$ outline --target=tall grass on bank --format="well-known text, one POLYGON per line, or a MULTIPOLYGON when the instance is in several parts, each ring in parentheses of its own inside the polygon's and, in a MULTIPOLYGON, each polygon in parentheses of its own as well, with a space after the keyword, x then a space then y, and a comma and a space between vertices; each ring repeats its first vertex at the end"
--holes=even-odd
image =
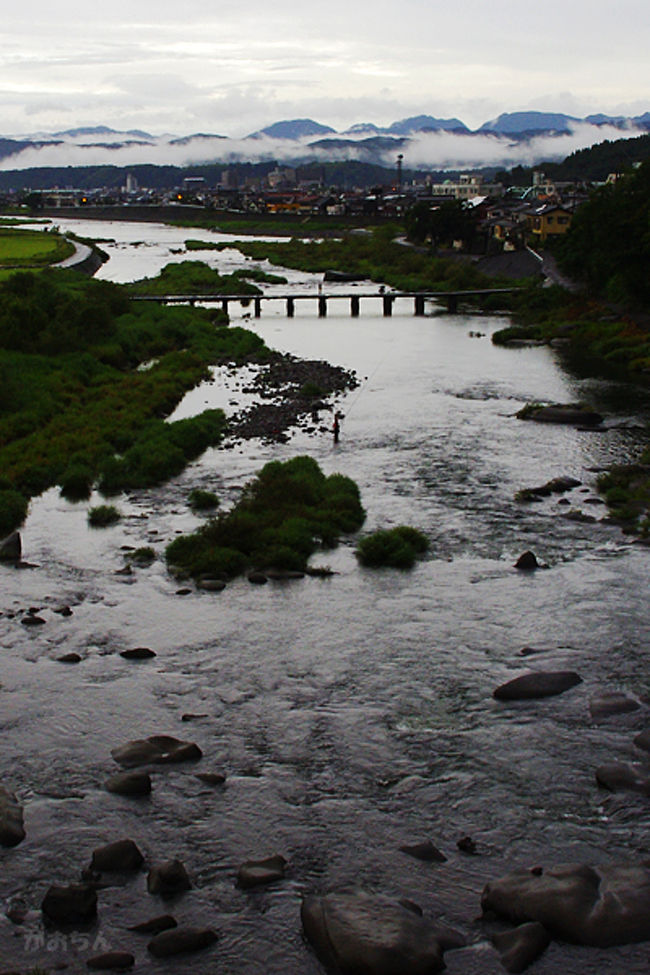
POLYGON ((365 517, 357 486, 351 479, 339 474, 325 476, 313 458, 299 456, 283 463, 276 461, 267 464, 245 489, 239 502, 231 511, 211 520, 192 534, 179 537, 167 546, 166 559, 171 569, 198 579, 204 577, 231 578, 250 568, 272 568, 298 570, 305 567, 309 558, 318 547, 334 547, 338 542, 340 534, 357 531, 365 517))
POLYGON ((188 389, 207 377, 209 364, 268 361, 270 353, 260 336, 241 328, 227 328, 227 318, 220 312, 184 307, 169 308, 131 303, 125 288, 62 271, 17 273, 0 284, 0 466, 9 496, 0 496, 0 530, 10 531, 22 522, 29 498, 58 483, 71 501, 85 498, 98 477, 108 491, 149 486, 180 472, 187 462, 221 438, 226 423, 221 411, 208 411, 198 417, 172 424, 163 422, 188 389), (145 361, 151 365, 145 371, 138 368, 145 361))

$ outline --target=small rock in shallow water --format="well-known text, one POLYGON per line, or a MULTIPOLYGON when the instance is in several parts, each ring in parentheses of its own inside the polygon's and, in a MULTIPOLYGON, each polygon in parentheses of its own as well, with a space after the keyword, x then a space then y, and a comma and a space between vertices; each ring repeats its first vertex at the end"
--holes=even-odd
POLYGON ((22 545, 20 532, 14 531, 0 541, 0 561, 7 562, 20 562, 22 551, 22 545))
POLYGON ((589 706, 591 717, 596 720, 605 717, 632 712, 640 709, 641 705, 636 699, 632 698, 621 692, 608 692, 591 698, 589 706))
POLYGON ((87 967, 92 970, 115 971, 122 971, 127 970, 133 967, 135 963, 135 958, 131 953, 122 951, 112 951, 88 959, 86 963, 87 967))
POLYGON ((546 949, 550 943, 550 936, 542 924, 538 922, 529 922, 519 926, 513 930, 495 934, 492 939, 495 946, 500 953, 503 966, 509 973, 521 973, 533 963, 546 949))
POLYGON ((646 765, 639 763, 612 762, 598 767, 596 771, 596 779, 599 785, 612 791, 617 792, 622 790, 637 792, 650 797, 650 770, 646 765))
POLYGON ((74 664, 81 662, 82 658, 77 652, 73 651, 62 655, 55 659, 59 662, 74 664))
POLYGON ((161 915, 132 926, 127 930, 139 933, 156 934, 177 927, 177 922, 173 916, 169 915, 161 915))
POLYGON ((44 618, 32 614, 28 614, 27 616, 23 617, 21 621, 22 625, 29 627, 33 627, 43 625, 47 622, 44 618))
POLYGON ((641 733, 635 737, 634 741, 634 745, 638 748, 646 752, 650 752, 650 729, 641 733))
POLYGON ((183 864, 178 858, 154 866, 150 869, 147 879, 147 888, 150 894, 159 894, 163 896, 170 896, 191 889, 191 882, 183 864))
POLYGON ((247 577, 248 581, 253 584, 259 585, 263 585, 267 583, 268 579, 267 575, 261 572, 255 571, 249 573, 247 577))
POLYGON ((138 871, 144 862, 144 857, 133 840, 125 839, 108 844, 93 851, 90 867, 91 870, 103 872, 128 871, 138 871))
POLYGON ((151 779, 148 773, 138 772, 126 772, 124 773, 118 773, 110 777, 105 784, 107 791, 116 794, 129 797, 137 797, 150 795, 152 787, 151 779))
POLYGON ((400 847, 400 851, 415 858, 424 862, 436 862, 441 863, 447 860, 444 854, 434 846, 435 845, 429 840, 413 845, 404 845, 400 847))
POLYGON ((180 740, 168 735, 156 735, 145 739, 133 740, 122 746, 111 750, 111 755, 116 762, 126 768, 133 768, 141 765, 152 764, 172 764, 200 759, 203 754, 196 743, 180 740))
POLYGON ((183 953, 195 952, 211 946, 218 938, 217 934, 209 929, 179 928, 162 932, 154 937, 147 947, 149 952, 156 958, 167 958, 183 953))
POLYGON ((129 649, 120 652, 120 656, 128 660, 147 660, 156 657, 156 653, 151 649, 143 647, 139 647, 135 648, 129 649))
POLYGON ((524 571, 531 571, 541 567, 535 555, 532 551, 526 551, 520 556, 515 564, 516 569, 524 571))
POLYGON ((243 889, 249 889, 253 887, 270 883, 284 878, 287 861, 280 855, 275 855, 265 859, 256 861, 249 861, 240 866, 237 879, 237 885, 243 889))
POLYGON ((459 851, 469 855, 477 855, 477 846, 475 841, 470 836, 465 836, 457 841, 457 847, 459 851))
POLYGON ((206 784, 215 786, 224 784, 226 780, 226 776, 221 773, 214 773, 207 772, 203 773, 197 773, 195 777, 206 784))
POLYGON ((19 844, 26 836, 23 823, 23 811, 14 794, 0 786, 0 845, 6 847, 13 847, 19 844))
POLYGON ((558 695, 582 682, 582 678, 576 673, 572 671, 558 671, 556 672, 530 672, 507 682, 494 690, 493 697, 498 700, 510 701, 543 698, 558 695))
POLYGON ((43 914, 51 921, 56 924, 74 924, 83 923, 92 919, 96 916, 97 908, 97 897, 95 889, 91 885, 78 884, 76 885, 62 886, 54 885, 49 888, 42 902, 41 907, 43 914))

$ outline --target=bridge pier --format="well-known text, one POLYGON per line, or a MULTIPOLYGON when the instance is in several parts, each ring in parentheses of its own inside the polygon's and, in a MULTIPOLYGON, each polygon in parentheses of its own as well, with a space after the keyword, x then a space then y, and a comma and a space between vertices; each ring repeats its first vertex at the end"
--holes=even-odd
POLYGON ((294 300, 292 297, 288 297, 286 301, 286 313, 288 318, 294 318, 294 300))
POLYGON ((425 312, 425 299, 423 295, 416 295, 414 299, 414 312, 415 316, 423 316, 425 312))
POLYGON ((383 317, 391 317, 392 313, 393 297, 390 295, 384 295, 382 300, 383 306, 383 317))
POLYGON ((359 317, 360 304, 360 300, 358 296, 352 296, 350 300, 350 311, 351 317, 359 317))
POLYGON ((222 309, 226 314, 228 311, 228 301, 229 300, 226 299, 222 300, 222 309))
POLYGON ((254 318, 261 318, 261 297, 254 297, 254 318))
POLYGON ((322 295, 318 297, 318 317, 322 318, 327 316, 327 302, 326 297, 322 295))
POLYGON ((451 314, 456 314, 458 309, 458 294, 449 294, 447 297, 447 311, 451 314))

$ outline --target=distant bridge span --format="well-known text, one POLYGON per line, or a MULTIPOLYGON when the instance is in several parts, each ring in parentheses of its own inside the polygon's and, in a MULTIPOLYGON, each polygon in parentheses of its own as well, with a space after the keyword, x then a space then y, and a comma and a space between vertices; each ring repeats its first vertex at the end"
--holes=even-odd
POLYGON ((393 291, 312 293, 279 293, 251 296, 228 294, 187 294, 133 295, 131 300, 169 304, 220 303, 226 312, 230 303, 237 302, 244 306, 253 305, 255 318, 261 317, 262 302, 280 301, 285 303, 287 317, 294 317, 296 301, 317 301, 318 317, 326 317, 328 301, 349 300, 351 317, 358 317, 361 299, 381 299, 384 317, 391 317, 394 301, 399 298, 412 298, 414 302, 414 314, 421 317, 425 312, 425 300, 435 300, 444 302, 449 312, 453 314, 457 312, 459 301, 466 299, 481 300, 493 295, 516 293, 520 289, 515 287, 444 291, 393 291))

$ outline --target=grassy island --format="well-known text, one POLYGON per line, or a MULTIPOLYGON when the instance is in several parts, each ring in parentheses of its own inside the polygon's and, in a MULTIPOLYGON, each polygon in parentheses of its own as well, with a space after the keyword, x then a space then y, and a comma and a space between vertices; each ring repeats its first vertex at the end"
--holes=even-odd
POLYGON ((365 517, 356 483, 341 474, 324 475, 315 460, 303 455, 282 463, 275 461, 267 464, 246 487, 237 505, 230 511, 210 520, 196 532, 176 539, 166 549, 167 563, 173 571, 199 579, 209 578, 229 579, 249 569, 274 569, 302 570, 317 547, 332 547, 338 544, 339 534, 357 531, 365 517))

